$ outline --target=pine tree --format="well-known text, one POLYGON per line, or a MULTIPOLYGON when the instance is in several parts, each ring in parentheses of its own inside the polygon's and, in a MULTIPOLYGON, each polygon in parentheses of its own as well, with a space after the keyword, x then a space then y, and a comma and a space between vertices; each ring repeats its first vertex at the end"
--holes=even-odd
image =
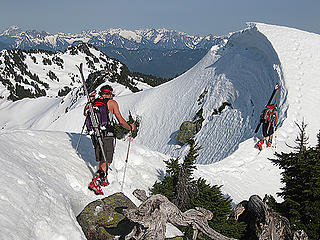
POLYGON ((154 184, 152 191, 155 194, 161 194, 165 196, 177 206, 180 210, 184 211, 191 208, 191 200, 198 195, 198 190, 197 185, 195 180, 193 180, 192 174, 195 168, 194 161, 196 160, 197 154, 200 148, 196 147, 194 140, 189 140, 190 149, 182 164, 179 164, 179 158, 169 160, 165 162, 167 166, 167 174, 164 178, 162 182, 154 184))
MULTIPOLYGON (((305 133, 306 126, 303 122, 299 128, 299 134, 296 140, 297 145, 295 148, 299 152, 289 153, 276 153, 275 155, 278 159, 271 159, 272 162, 283 170, 281 181, 285 184, 278 195, 284 199, 283 203, 277 204, 277 208, 281 214, 288 218, 295 230, 302 229, 307 232, 309 239, 319 240, 320 234, 320 216, 319 212, 320 206, 320 148, 307 148, 306 145, 308 139, 305 133)), ((319 141, 319 133, 318 135, 318 143, 319 141)))
POLYGON ((167 171, 166 169, 166 174, 161 182, 156 182, 153 186, 151 190, 152 194, 161 194, 165 196, 171 201, 174 199, 175 193, 175 185, 176 187, 178 181, 179 167, 179 158, 175 158, 177 159, 171 159, 167 161, 164 161, 166 165, 167 171))
POLYGON ((304 123, 304 120, 301 121, 303 122, 299 125, 296 121, 295 123, 299 130, 299 133, 296 139, 295 138, 295 143, 298 145, 292 148, 296 149, 298 152, 302 153, 306 151, 309 138, 307 135, 306 130, 307 124, 304 123))
POLYGON ((198 188, 197 183, 192 176, 193 172, 196 168, 194 163, 198 155, 197 153, 201 147, 197 148, 193 139, 188 141, 190 148, 188 153, 183 162, 179 168, 177 179, 177 183, 175 187, 176 196, 173 198, 173 202, 180 210, 185 211, 191 208, 191 200, 198 196, 199 192, 198 188))
MULTIPOLYGON (((157 182, 153 185, 152 192, 154 194, 161 194, 167 197, 171 201, 182 211, 193 208, 202 207, 207 209, 213 212, 214 217, 208 222, 210 227, 223 234, 230 237, 239 238, 242 236, 245 230, 245 223, 238 223, 232 218, 228 219, 231 213, 232 206, 231 205, 231 198, 225 198, 220 189, 221 187, 216 186, 211 186, 203 179, 194 180, 193 176, 193 172, 196 168, 195 161, 198 155, 198 151, 202 148, 196 146, 194 140, 190 140, 189 143, 190 148, 188 153, 184 159, 183 163, 179 164, 179 158, 170 160, 165 162, 167 166, 166 175, 161 182, 157 182)), ((192 226, 180 227, 180 230, 184 232, 187 239, 191 239, 193 231, 192 226)), ((205 235, 199 234, 197 239, 209 239, 205 235)))

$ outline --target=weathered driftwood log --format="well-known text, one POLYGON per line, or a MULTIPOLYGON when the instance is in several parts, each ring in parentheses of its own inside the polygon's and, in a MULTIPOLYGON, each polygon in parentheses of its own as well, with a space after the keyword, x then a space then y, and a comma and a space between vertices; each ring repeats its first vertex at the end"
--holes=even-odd
POLYGON ((245 222, 247 225, 247 229, 245 239, 250 240, 256 239, 263 240, 293 240, 291 239, 300 240, 306 240, 308 239, 305 233, 301 234, 296 233, 292 234, 290 226, 288 219, 280 215, 272 210, 266 203, 262 201, 260 197, 256 195, 254 195, 249 198, 249 201, 243 201, 236 206, 233 211, 233 214, 236 220, 245 222))
POLYGON ((308 237, 306 233, 302 230, 299 230, 294 232, 293 240, 308 240, 308 237))
POLYGON ((218 240, 231 240, 231 238, 226 237, 223 235, 210 228, 207 221, 211 219, 213 215, 210 211, 203 208, 191 209, 183 213, 172 203, 164 196, 158 194, 147 197, 145 191, 136 189, 133 193, 143 203, 136 209, 129 209, 123 210, 126 217, 132 221, 138 223, 131 233, 126 236, 126 240, 132 238, 149 240, 153 239, 160 240, 165 239, 166 222, 168 222, 176 226, 186 226, 190 225, 194 228, 193 240, 197 238, 198 231, 202 232, 213 239, 218 240))

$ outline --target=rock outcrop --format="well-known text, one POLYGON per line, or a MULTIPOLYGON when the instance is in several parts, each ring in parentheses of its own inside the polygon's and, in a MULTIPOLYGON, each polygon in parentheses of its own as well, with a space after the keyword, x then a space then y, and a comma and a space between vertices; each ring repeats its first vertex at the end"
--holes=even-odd
POLYGON ((192 139, 197 132, 201 129, 201 124, 200 122, 184 121, 181 125, 179 130, 177 134, 174 137, 179 143, 183 145, 188 142, 188 140, 192 139))
POLYGON ((88 240, 102 240, 115 239, 115 236, 124 236, 128 234, 133 228, 134 224, 127 219, 122 213, 122 209, 136 209, 136 207, 131 200, 121 193, 116 193, 112 195, 92 202, 85 207, 81 213, 77 216, 77 220, 81 227, 84 233, 88 240))

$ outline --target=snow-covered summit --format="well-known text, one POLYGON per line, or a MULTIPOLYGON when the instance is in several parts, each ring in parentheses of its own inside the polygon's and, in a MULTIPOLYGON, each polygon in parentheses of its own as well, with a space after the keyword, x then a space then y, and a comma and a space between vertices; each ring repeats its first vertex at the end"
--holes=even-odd
POLYGON ((195 138, 203 148, 200 152, 198 159, 199 163, 210 163, 221 160, 234 152, 238 148, 240 143, 255 137, 254 130, 258 122, 260 113, 267 101, 276 83, 280 83, 282 87, 278 101, 280 119, 278 131, 278 146, 296 138, 295 122, 301 123, 303 117, 309 126, 310 144, 314 144, 316 137, 314 133, 319 128, 318 121, 320 111, 312 105, 320 101, 319 96, 320 85, 318 80, 320 73, 317 67, 317 61, 320 57, 319 50, 320 35, 289 28, 256 23, 258 24, 251 24, 247 29, 230 34, 229 38, 222 44, 214 46, 202 60, 190 70, 172 81, 151 90, 140 93, 139 96, 129 96, 118 100, 134 113, 142 116, 142 123, 145 127, 141 129, 139 142, 155 150, 174 155, 180 155, 180 150, 173 138, 182 122, 188 120, 193 120, 197 113, 202 107, 204 120, 202 128, 195 138), (219 114, 215 114, 216 110, 226 102, 230 104, 219 114))

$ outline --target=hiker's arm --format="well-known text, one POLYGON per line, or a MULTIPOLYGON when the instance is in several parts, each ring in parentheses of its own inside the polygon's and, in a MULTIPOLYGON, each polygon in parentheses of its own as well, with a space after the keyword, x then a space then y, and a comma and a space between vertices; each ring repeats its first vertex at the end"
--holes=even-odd
POLYGON ((128 130, 134 131, 135 128, 134 124, 131 124, 129 125, 122 116, 120 112, 119 107, 117 102, 113 100, 109 100, 113 102, 110 102, 112 108, 113 114, 114 114, 121 125, 128 130))

